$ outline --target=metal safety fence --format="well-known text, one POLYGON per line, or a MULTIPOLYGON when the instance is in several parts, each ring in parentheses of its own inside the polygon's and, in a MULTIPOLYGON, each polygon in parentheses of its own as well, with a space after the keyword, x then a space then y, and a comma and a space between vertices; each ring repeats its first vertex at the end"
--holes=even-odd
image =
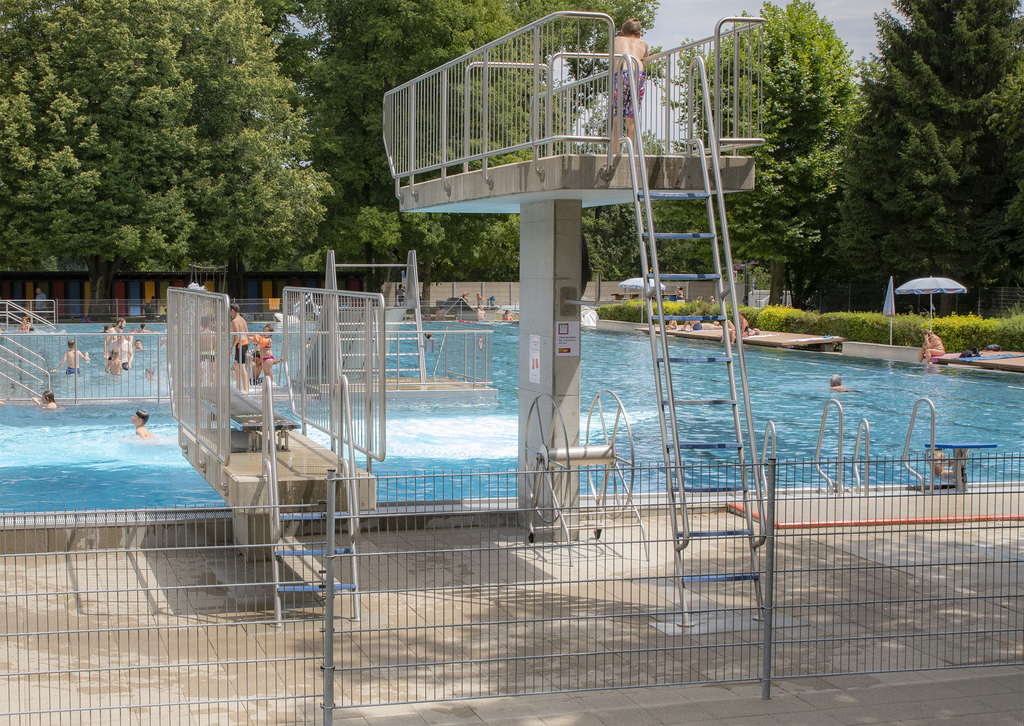
POLYGON ((423 339, 423 360, 426 382, 432 387, 459 386, 483 387, 492 384, 493 331, 488 330, 466 330, 425 327, 422 333, 410 330, 388 331, 386 338, 386 374, 390 388, 399 390, 419 388, 421 383, 419 362, 420 338, 423 339))
MULTIPOLYGON (((766 461, 765 542, 756 553, 762 606, 751 581, 730 580, 728 574, 749 562, 749 538, 731 534, 742 521, 738 497, 719 484, 739 479, 736 465, 705 463, 687 480, 702 483, 686 493, 691 530, 709 533, 683 549, 681 573, 674 564, 675 545, 660 467, 636 467, 631 490, 600 501, 592 495, 590 470, 579 470, 580 498, 560 510, 569 535, 527 536, 524 471, 377 474, 378 507, 361 513, 358 555, 359 614, 348 597, 337 598, 330 649, 317 637, 327 613, 314 595, 288 604, 282 627, 273 628, 270 562, 232 543, 231 509, 3 515, 3 631, 0 635, 0 718, 13 723, 114 723, 188 714, 202 724, 244 714, 252 723, 274 723, 274 719, 319 722, 319 712, 352 706, 606 688, 759 680, 767 690, 776 678, 1024 663, 1024 455, 1008 453, 969 465, 970 488, 921 492, 904 464, 927 466, 928 459, 868 461, 872 487, 840 497, 809 488, 814 462, 766 461), (674 592, 682 576, 690 615, 684 623, 674 592), (323 705, 323 672, 333 673, 334 701, 323 705)), ((314 543, 324 532, 304 524, 295 536, 314 543)), ((266 521, 266 507, 246 511, 266 521)))
MULTIPOLYGON (((480 169, 487 180, 489 166, 532 160, 538 174, 543 174, 539 159, 562 154, 604 154, 611 167, 616 130, 615 117, 620 115, 625 93, 619 93, 618 62, 613 45, 616 32, 612 19, 605 14, 563 11, 549 15, 387 92, 384 101, 384 140, 398 197, 402 195, 403 179, 412 192, 417 176, 438 171, 442 180, 460 164, 463 172, 480 169)), ((689 152, 684 142, 697 136, 706 124, 699 95, 690 76, 690 62, 700 54, 711 72, 715 121, 724 149, 761 145, 762 62, 761 19, 740 17, 720 20, 713 36, 653 55, 645 65, 647 92, 636 113, 638 133, 652 154, 674 155, 689 152)))
POLYGON ((340 383, 342 375, 347 377, 353 418, 352 443, 358 451, 373 459, 383 460, 386 454, 385 369, 385 331, 384 300, 381 294, 296 288, 285 288, 282 300, 283 343, 282 354, 285 370, 276 372, 280 384, 288 387, 292 412, 301 422, 333 437, 341 431, 340 383))

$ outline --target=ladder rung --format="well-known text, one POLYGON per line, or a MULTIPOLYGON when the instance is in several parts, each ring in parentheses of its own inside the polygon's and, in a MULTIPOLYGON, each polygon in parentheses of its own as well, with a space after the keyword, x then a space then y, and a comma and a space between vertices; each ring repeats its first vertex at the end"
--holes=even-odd
MULTIPOLYGON (((317 521, 326 519, 326 513, 284 513, 280 515, 280 521, 317 521)), ((346 512, 337 512, 336 517, 340 519, 348 518, 351 516, 346 512)))
MULTIPOLYGON (((652 200, 705 200, 710 198, 711 194, 707 192, 662 191, 651 191, 648 196, 652 200)), ((645 196, 644 192, 638 192, 638 199, 642 200, 645 196)))
MULTIPOLYGON (((733 399, 694 399, 690 400, 684 399, 673 399, 673 403, 678 406, 679 405, 733 405, 737 404, 737 401, 733 399)), ((667 407, 669 402, 667 401, 663 401, 663 407, 667 407)))
MULTIPOLYGON (((275 551, 275 556, 290 557, 324 556, 328 554, 328 550, 324 549, 285 549, 275 551)), ((350 548, 334 548, 334 554, 352 554, 355 552, 350 548)))
MULTIPOLYGON (((703 538, 734 537, 739 536, 749 536, 753 534, 753 531, 748 529, 743 529, 739 530, 729 530, 711 531, 691 532, 690 537, 703 538)), ((681 533, 676 535, 679 537, 685 536, 681 533)))
POLYGON ((691 575, 682 577, 684 582, 701 582, 705 583, 720 582, 750 581, 760 579, 760 573, 727 573, 723 574, 691 575))
POLYGON ((725 321, 728 317, 721 315, 677 316, 669 315, 667 316, 653 316, 653 320, 659 321, 663 320, 672 321, 725 321))
MULTIPOLYGON (((678 445, 680 449, 688 449, 692 450, 699 449, 742 449, 742 444, 735 442, 682 442, 678 445)), ((666 447, 671 451, 672 445, 666 447)))
MULTIPOLYGON (((308 584, 296 585, 281 585, 277 587, 278 592, 322 592, 326 590, 326 586, 321 583, 312 585, 308 584)), ((335 591, 353 591, 357 589, 354 584, 344 583, 335 583, 334 587, 335 591)))
MULTIPOLYGON (((668 233, 654 232, 655 240, 673 240, 696 239, 703 239, 712 240, 717 238, 716 234, 711 232, 695 233, 668 233)), ((644 231, 643 238, 649 238, 650 234, 644 231)), ((678 278, 667 278, 663 275, 661 279, 680 279, 678 278)), ((721 276, 715 276, 716 279, 721 276)), ((707 278, 698 278, 701 279, 709 279, 707 278)))
MULTIPOLYGON (((727 356, 710 356, 706 357, 671 357, 667 360, 672 363, 710 363, 731 362, 732 358, 727 356)), ((660 364, 664 362, 664 358, 658 358, 657 361, 660 364)))
POLYGON ((675 281, 715 280, 721 279, 721 275, 712 273, 705 274, 701 273, 695 273, 693 274, 663 274, 659 275, 660 280, 675 281))

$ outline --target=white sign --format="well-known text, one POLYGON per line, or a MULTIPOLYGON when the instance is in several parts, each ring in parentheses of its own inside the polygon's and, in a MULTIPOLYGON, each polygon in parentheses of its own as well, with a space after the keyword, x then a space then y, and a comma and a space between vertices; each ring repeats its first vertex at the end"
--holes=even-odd
POLYGON ((555 356, 565 356, 580 357, 580 324, 578 320, 573 321, 556 321, 555 348, 555 356))
POLYGON ((540 384, 540 346, 541 338, 537 335, 531 335, 529 343, 529 383, 540 384))

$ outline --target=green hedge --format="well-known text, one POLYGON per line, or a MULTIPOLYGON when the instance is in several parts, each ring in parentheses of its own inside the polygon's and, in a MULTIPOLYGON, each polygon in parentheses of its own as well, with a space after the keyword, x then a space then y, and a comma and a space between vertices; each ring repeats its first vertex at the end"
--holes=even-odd
MULTIPOLYGON (((761 309, 740 307, 751 326, 762 330, 824 336, 828 335, 842 337, 852 341, 883 344, 889 344, 890 319, 878 313, 830 313, 822 314, 778 306, 771 306, 761 309)), ((966 348, 982 348, 995 343, 1005 350, 1024 351, 1024 315, 993 319, 985 319, 972 314, 961 316, 955 315, 933 319, 933 328, 942 340, 947 352, 958 352, 966 348)), ((898 315, 892 319, 892 345, 919 347, 928 326, 928 318, 915 315, 898 315)), ((602 306, 597 310, 601 319, 640 323, 643 305, 639 300, 626 303, 602 306)), ((702 315, 717 314, 718 307, 706 302, 677 303, 665 302, 665 312, 669 315, 702 315)))

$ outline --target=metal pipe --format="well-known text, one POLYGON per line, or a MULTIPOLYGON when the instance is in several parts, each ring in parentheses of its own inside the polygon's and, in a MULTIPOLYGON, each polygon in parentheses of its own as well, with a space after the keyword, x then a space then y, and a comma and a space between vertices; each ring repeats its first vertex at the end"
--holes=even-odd
MULTIPOLYGON (((930 457, 934 459, 935 449, 936 408, 930 398, 924 397, 917 400, 913 408, 902 457, 904 466, 913 476, 917 478, 923 492, 924 488, 924 478, 914 469, 910 465, 908 457, 911 438, 916 421, 917 412, 921 403, 927 403, 930 409, 931 418, 930 437, 930 457)), ((934 465, 929 464, 928 468, 929 474, 929 492, 934 494, 934 465)))
POLYGON ((776 467, 777 462, 774 455, 767 460, 766 481, 767 510, 764 526, 766 540, 765 557, 765 587, 763 609, 763 650, 762 673, 762 700, 770 700, 771 694, 774 587, 775 557, 776 467))
POLYGON ((828 483, 828 491, 839 494, 843 494, 842 481, 843 455, 843 406, 837 399, 833 398, 826 402, 823 413, 815 455, 814 464, 817 471, 828 483), (834 404, 838 412, 838 468, 835 482, 823 471, 820 465, 820 454, 829 408, 834 404))

